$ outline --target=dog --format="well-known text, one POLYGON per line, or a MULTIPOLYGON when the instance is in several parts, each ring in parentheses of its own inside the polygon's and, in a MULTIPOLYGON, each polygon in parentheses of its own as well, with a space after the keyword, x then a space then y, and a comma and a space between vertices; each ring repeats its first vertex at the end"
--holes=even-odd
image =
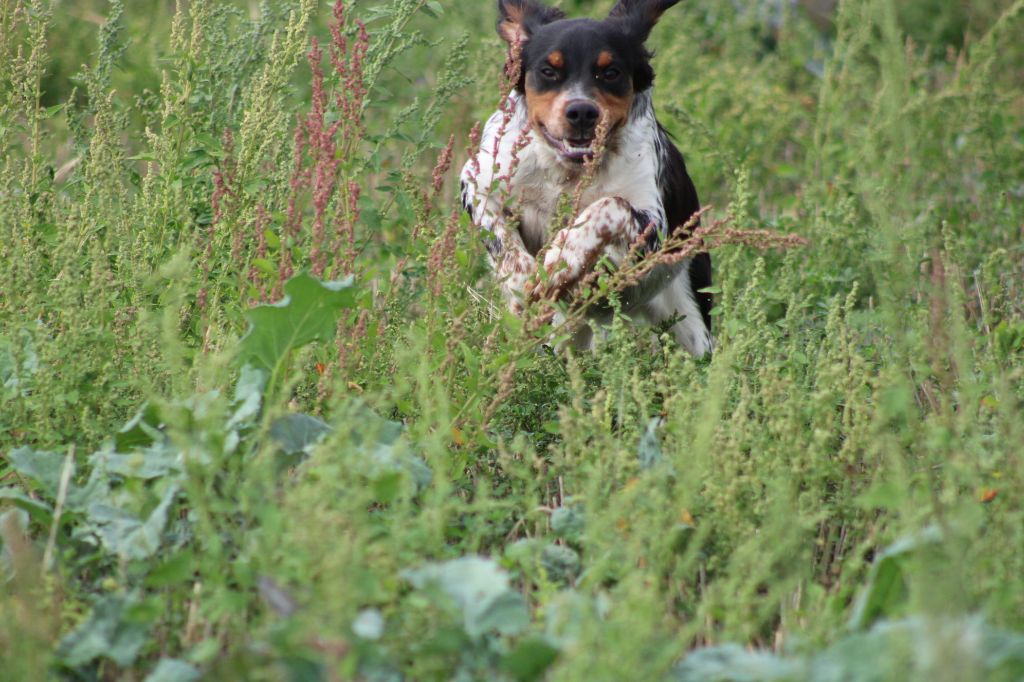
MULTIPOLYGON (((497 32, 509 46, 510 62, 519 65, 506 104, 491 116, 483 128, 478 153, 466 163, 461 174, 462 202, 474 223, 485 232, 489 260, 511 309, 520 313, 540 280, 538 268, 546 270, 548 290, 564 296, 603 258, 619 266, 636 242, 644 255, 658 250, 666 238, 692 226, 701 206, 679 150, 655 117, 652 100, 653 71, 650 52, 643 45, 664 12, 680 0, 619 0, 605 19, 568 19, 562 11, 533 0, 499 0, 497 32), (585 207, 568 226, 550 235, 562 197, 572 194, 591 158, 596 164, 577 205, 585 207)), ((674 264, 659 264, 618 294, 622 312, 657 326, 667 326, 679 344, 696 357, 712 352, 710 292, 712 272, 710 255, 704 253, 674 264)), ((593 325, 606 326, 613 312, 606 300, 586 309, 588 322, 575 334, 576 347, 593 347, 593 325)))

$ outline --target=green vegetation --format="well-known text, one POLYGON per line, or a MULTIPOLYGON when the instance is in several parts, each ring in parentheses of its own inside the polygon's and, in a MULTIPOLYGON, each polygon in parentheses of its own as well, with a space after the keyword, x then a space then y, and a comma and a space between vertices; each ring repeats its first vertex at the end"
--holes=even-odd
MULTIPOLYGON (((502 53, 490 2, 391 0, 333 8, 314 1, 0 0, 0 678, 86 680, 1018 680, 1024 678, 1024 42, 1024 0, 847 0, 842 3, 692 0, 671 9, 655 32, 658 112, 686 155, 711 221, 802 236, 807 246, 763 252, 737 245, 715 249, 717 354, 700 362, 620 319, 599 351, 583 357, 545 351, 553 330, 504 313, 478 237, 457 205, 456 177, 474 125, 499 102, 502 53)), ((612 3, 566 0, 565 9, 596 16, 612 3)))

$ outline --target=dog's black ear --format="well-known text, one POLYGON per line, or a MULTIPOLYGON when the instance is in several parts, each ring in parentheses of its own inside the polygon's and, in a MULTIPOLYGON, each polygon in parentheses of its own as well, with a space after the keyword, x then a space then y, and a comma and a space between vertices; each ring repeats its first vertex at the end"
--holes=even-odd
POLYGON ((545 6, 534 0, 498 0, 498 7, 499 19, 497 25, 497 32, 503 39, 511 45, 528 40, 530 34, 536 28, 545 24, 564 18, 565 14, 562 10, 545 6))
POLYGON ((666 10, 677 4, 681 0, 618 0, 608 16, 622 20, 627 33, 634 39, 642 43, 649 37, 651 31, 666 10))
MULTIPOLYGON (((666 10, 677 4, 681 0, 618 0, 608 17, 617 20, 626 34, 635 42, 642 44, 647 40, 653 28, 666 10)), ((652 54, 643 49, 643 57, 635 67, 632 80, 635 91, 642 92, 650 87, 654 80, 654 73, 649 61, 652 54)))

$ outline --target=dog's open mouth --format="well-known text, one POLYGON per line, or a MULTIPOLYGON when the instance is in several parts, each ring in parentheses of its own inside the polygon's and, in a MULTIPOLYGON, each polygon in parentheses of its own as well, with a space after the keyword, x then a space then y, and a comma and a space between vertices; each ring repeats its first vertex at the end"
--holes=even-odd
POLYGON ((595 139, 593 136, 584 138, 570 138, 558 139, 553 136, 541 125, 540 130, 547 143, 552 147, 565 159, 576 162, 583 162, 591 158, 594 153, 594 143, 595 139))

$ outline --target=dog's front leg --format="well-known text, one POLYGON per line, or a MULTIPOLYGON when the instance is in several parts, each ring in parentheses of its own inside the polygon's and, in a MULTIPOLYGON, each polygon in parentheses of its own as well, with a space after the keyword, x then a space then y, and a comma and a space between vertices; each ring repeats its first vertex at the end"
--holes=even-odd
POLYGON ((521 234, 515 225, 509 225, 503 202, 487 194, 478 195, 472 160, 466 164, 462 174, 462 196, 463 204, 474 223, 487 235, 484 241, 490 264, 498 279, 500 288, 512 313, 520 314, 524 309, 528 285, 536 273, 537 262, 524 245, 521 234))
POLYGON ((499 239, 489 240, 487 246, 491 262, 499 281, 500 287, 512 312, 518 314, 523 313, 529 282, 534 278, 537 268, 536 260, 526 249, 517 230, 508 230, 504 232, 504 238, 496 249, 495 244, 499 239))
POLYGON ((571 226, 561 230, 556 234, 544 256, 543 263, 548 279, 543 295, 552 300, 559 298, 590 272, 601 257, 608 257, 614 265, 619 265, 626 254, 630 244, 647 225, 639 225, 638 216, 644 215, 624 199, 617 197, 606 197, 593 202, 580 214, 571 226))
POLYGON ((537 269, 536 259, 526 249, 519 231, 508 224, 498 211, 481 211, 478 220, 479 227, 490 234, 484 241, 490 263, 499 282, 499 286, 512 312, 519 315, 524 310, 529 284, 534 277, 537 269))

